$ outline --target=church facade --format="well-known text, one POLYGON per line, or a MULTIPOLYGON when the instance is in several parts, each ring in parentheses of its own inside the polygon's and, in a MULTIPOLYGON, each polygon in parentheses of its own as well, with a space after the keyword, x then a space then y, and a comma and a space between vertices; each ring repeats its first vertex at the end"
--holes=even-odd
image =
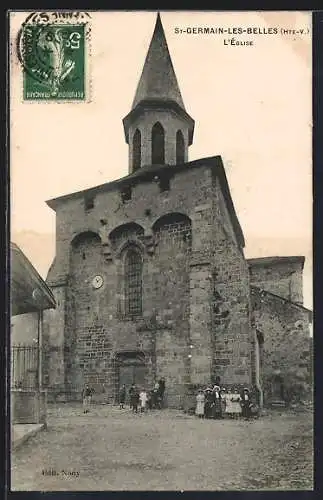
POLYGON ((244 256, 244 237, 234 207, 221 157, 217 156, 188 161, 188 149, 194 137, 194 121, 186 111, 173 67, 159 14, 131 111, 123 120, 125 139, 129 147, 129 175, 105 184, 50 200, 46 203, 56 212, 56 256, 48 274, 47 282, 55 296, 57 307, 45 314, 44 341, 48 352, 43 375, 49 389, 71 395, 80 392, 84 383, 89 382, 109 402, 116 401, 120 385, 133 383, 150 388, 157 378, 164 377, 166 381, 168 406, 181 407, 190 388, 211 383, 219 376, 223 385, 244 385, 262 393, 262 368, 266 338, 278 329, 295 328, 296 321, 302 321, 302 333, 308 333, 309 312, 302 305, 302 281, 303 257, 246 260, 244 256), (288 318, 278 312, 290 310, 288 318))

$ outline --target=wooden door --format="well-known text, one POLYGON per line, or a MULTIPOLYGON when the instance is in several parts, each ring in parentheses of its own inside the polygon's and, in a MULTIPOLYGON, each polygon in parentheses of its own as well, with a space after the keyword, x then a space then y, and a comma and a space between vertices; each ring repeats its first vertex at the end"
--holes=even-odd
POLYGON ((283 400, 284 398, 284 390, 283 381, 281 377, 279 376, 277 376, 273 379, 272 384, 272 395, 273 399, 283 400))
POLYGON ((130 387, 134 382, 134 375, 133 366, 129 365, 125 365, 127 366, 120 366, 119 371, 119 392, 123 384, 125 384, 126 388, 126 401, 129 401, 129 391, 130 387))
POLYGON ((134 370, 134 382, 138 389, 145 388, 146 388, 146 367, 144 366, 137 366, 135 365, 133 366, 134 370))
POLYGON ((127 364, 123 365, 120 365, 119 370, 119 378, 118 383, 119 391, 123 384, 125 384, 127 393, 127 402, 129 399, 129 390, 132 384, 135 384, 139 390, 142 388, 146 387, 146 368, 144 365, 132 364, 127 364))

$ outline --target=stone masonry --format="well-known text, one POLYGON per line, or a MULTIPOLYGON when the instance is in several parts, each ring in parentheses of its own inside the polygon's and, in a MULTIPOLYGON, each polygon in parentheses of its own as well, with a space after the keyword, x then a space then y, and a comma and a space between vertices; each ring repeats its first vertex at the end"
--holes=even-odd
MULTIPOLYGON (((58 306, 44 315, 44 340, 47 350, 46 377, 49 391, 63 392, 68 398, 79 395, 85 382, 93 385, 97 397, 101 394, 105 401, 115 402, 121 384, 134 382, 149 389, 161 376, 166 380, 166 399, 169 406, 182 407, 189 391, 214 382, 219 375, 224 386, 237 384, 254 388, 261 394, 261 362, 258 327, 267 339, 284 334, 285 319, 281 319, 279 331, 271 332, 263 324, 251 292, 251 285, 282 295, 286 304, 302 303, 301 276, 303 258, 270 261, 256 259, 246 260, 243 253, 244 238, 233 204, 222 161, 220 155, 188 162, 188 148, 193 141, 194 121, 185 110, 170 56, 159 15, 131 111, 123 120, 126 141, 129 145, 129 175, 106 184, 51 200, 46 203, 56 212, 56 256, 47 277, 58 306)), ((281 307, 272 301, 267 304, 280 316, 281 307)), ((305 309, 297 308, 302 316, 305 309)))
MULTIPOLYGON (((49 338, 61 340, 60 361, 51 375, 52 380, 62 380, 64 370, 64 385, 81 387, 85 380, 90 381, 100 391, 103 385, 109 396, 115 399, 117 386, 115 362, 115 354, 124 350, 145 352, 147 367, 147 385, 152 384, 154 376, 165 376, 168 382, 168 398, 179 405, 186 384, 208 383, 218 373, 226 381, 250 383, 250 312, 248 294, 248 269, 237 241, 223 231, 221 215, 217 208, 216 195, 220 188, 217 176, 219 172, 224 183, 224 172, 220 157, 190 163, 173 174, 168 192, 161 192, 154 171, 144 183, 137 175, 137 184, 132 186, 131 200, 121 203, 122 184, 106 192, 107 185, 96 193, 93 207, 89 212, 84 209, 84 193, 78 194, 67 200, 57 201, 56 210, 58 224, 57 239, 57 255, 47 280, 60 298, 58 308, 51 312, 47 325, 49 338), (143 255, 143 314, 139 319, 122 316, 122 260, 127 244, 137 245, 143 255), (92 277, 101 274, 105 283, 98 291, 91 286, 92 277)), ((174 167, 161 167, 160 172, 174 167)))

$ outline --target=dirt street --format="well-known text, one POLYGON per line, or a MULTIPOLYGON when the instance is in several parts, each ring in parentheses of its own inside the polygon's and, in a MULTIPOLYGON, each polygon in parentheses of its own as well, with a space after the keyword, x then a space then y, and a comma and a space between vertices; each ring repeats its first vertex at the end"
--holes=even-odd
POLYGON ((48 415, 48 429, 41 432, 12 454, 12 490, 41 490, 45 491, 82 490, 225 490, 294 489, 309 490, 313 489, 312 438, 312 416, 311 412, 297 413, 270 413, 254 421, 202 420, 175 410, 156 410, 147 414, 134 415, 127 409, 121 410, 117 407, 99 405, 92 407, 89 414, 83 414, 80 404, 50 405, 48 415))

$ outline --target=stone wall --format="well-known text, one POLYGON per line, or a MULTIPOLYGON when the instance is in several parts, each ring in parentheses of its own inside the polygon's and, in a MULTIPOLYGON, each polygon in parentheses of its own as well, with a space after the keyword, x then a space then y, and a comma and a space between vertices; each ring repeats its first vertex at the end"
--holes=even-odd
POLYGON ((248 261, 250 272, 250 278, 251 284, 280 296, 296 303, 303 304, 303 288, 302 277, 304 258, 300 257, 271 257, 267 258, 249 259, 248 261))
POLYGON ((33 424, 46 423, 47 409, 47 396, 46 391, 25 391, 11 390, 11 406, 12 424, 33 424))
MULTIPOLYGON (((64 342, 60 339, 60 344, 65 354, 65 383, 71 387, 81 387, 86 380, 94 385, 97 392, 105 390, 108 400, 116 396, 116 369, 114 364, 115 354, 125 350, 140 350, 145 352, 149 369, 147 385, 151 385, 155 377, 166 376, 168 399, 176 404, 182 396, 180 389, 187 374, 187 349, 189 326, 189 257, 191 238, 186 239, 187 228, 174 225, 172 232, 165 220, 161 227, 157 223, 164 214, 177 212, 180 207, 188 222, 195 200, 189 197, 189 185, 199 188, 206 184, 207 180, 202 169, 171 179, 170 192, 161 193, 156 181, 134 186, 131 200, 122 203, 119 191, 96 195, 93 209, 87 213, 83 204, 83 198, 72 200, 57 212, 57 254, 48 279, 49 283, 55 283, 65 274, 66 301, 65 308, 50 313, 48 330, 52 332, 54 344, 58 329, 65 337, 64 342), (129 240, 139 248, 143 255, 143 318, 123 318, 120 309, 123 298, 122 285, 124 245, 129 240), (115 229, 133 220, 142 230, 140 235, 128 225, 126 234, 121 230, 117 239, 115 229), (104 277, 104 285, 98 290, 92 289, 91 280, 97 273, 104 277), (107 219, 107 224, 102 226, 100 219, 107 219), (74 239, 79 234, 84 234, 84 238, 74 239), (153 367, 153 356, 157 359, 153 367), (152 319, 156 323, 151 327, 152 319)), ((206 192, 196 189, 198 203, 206 192)))
POLYGON ((213 205, 215 224, 213 224, 214 244, 212 255, 211 281, 212 285, 211 308, 212 339, 213 345, 213 376, 220 376, 223 385, 242 384, 250 386, 252 382, 251 376, 252 372, 251 368, 253 341, 250 320, 249 274, 243 251, 238 245, 227 210, 224 204, 221 190, 218 180, 214 179, 214 190, 213 205))
POLYGON ((120 191, 116 188, 106 192, 97 192, 93 200, 93 208, 86 210, 83 195, 67 200, 57 208, 57 254, 47 281, 63 291, 65 306, 50 314, 49 337, 59 338, 64 360, 64 376, 66 387, 82 387, 84 382, 90 382, 98 393, 104 393, 107 401, 116 399, 117 377, 116 356, 125 351, 141 351, 144 355, 147 368, 146 383, 148 387, 161 376, 165 377, 168 404, 181 407, 188 384, 208 384, 215 375, 220 375, 224 383, 251 383, 251 343, 248 269, 241 249, 237 243, 230 218, 225 210, 219 187, 208 166, 177 172, 171 179, 169 191, 161 192, 157 181, 146 181, 133 186, 129 200, 123 200, 120 191), (128 246, 135 246, 143 259, 142 315, 135 317, 124 316, 124 259, 128 246), (95 275, 103 276, 103 287, 93 289, 92 280, 95 275), (64 283, 58 283, 65 276, 64 283))
POLYGON ((65 338, 65 320, 68 315, 66 308, 66 282, 60 285, 50 286, 54 295, 57 308, 43 311, 43 364, 43 383, 45 387, 51 387, 57 390, 63 390, 65 386, 64 340, 65 338))
POLYGON ((275 376, 280 376, 284 383, 286 400, 290 398, 294 389, 298 387, 305 391, 310 391, 311 375, 311 361, 309 327, 310 312, 302 307, 253 287, 252 289, 253 321, 255 326, 262 334, 264 339, 261 370, 262 384, 265 394, 265 400, 271 397, 272 383, 275 376))

